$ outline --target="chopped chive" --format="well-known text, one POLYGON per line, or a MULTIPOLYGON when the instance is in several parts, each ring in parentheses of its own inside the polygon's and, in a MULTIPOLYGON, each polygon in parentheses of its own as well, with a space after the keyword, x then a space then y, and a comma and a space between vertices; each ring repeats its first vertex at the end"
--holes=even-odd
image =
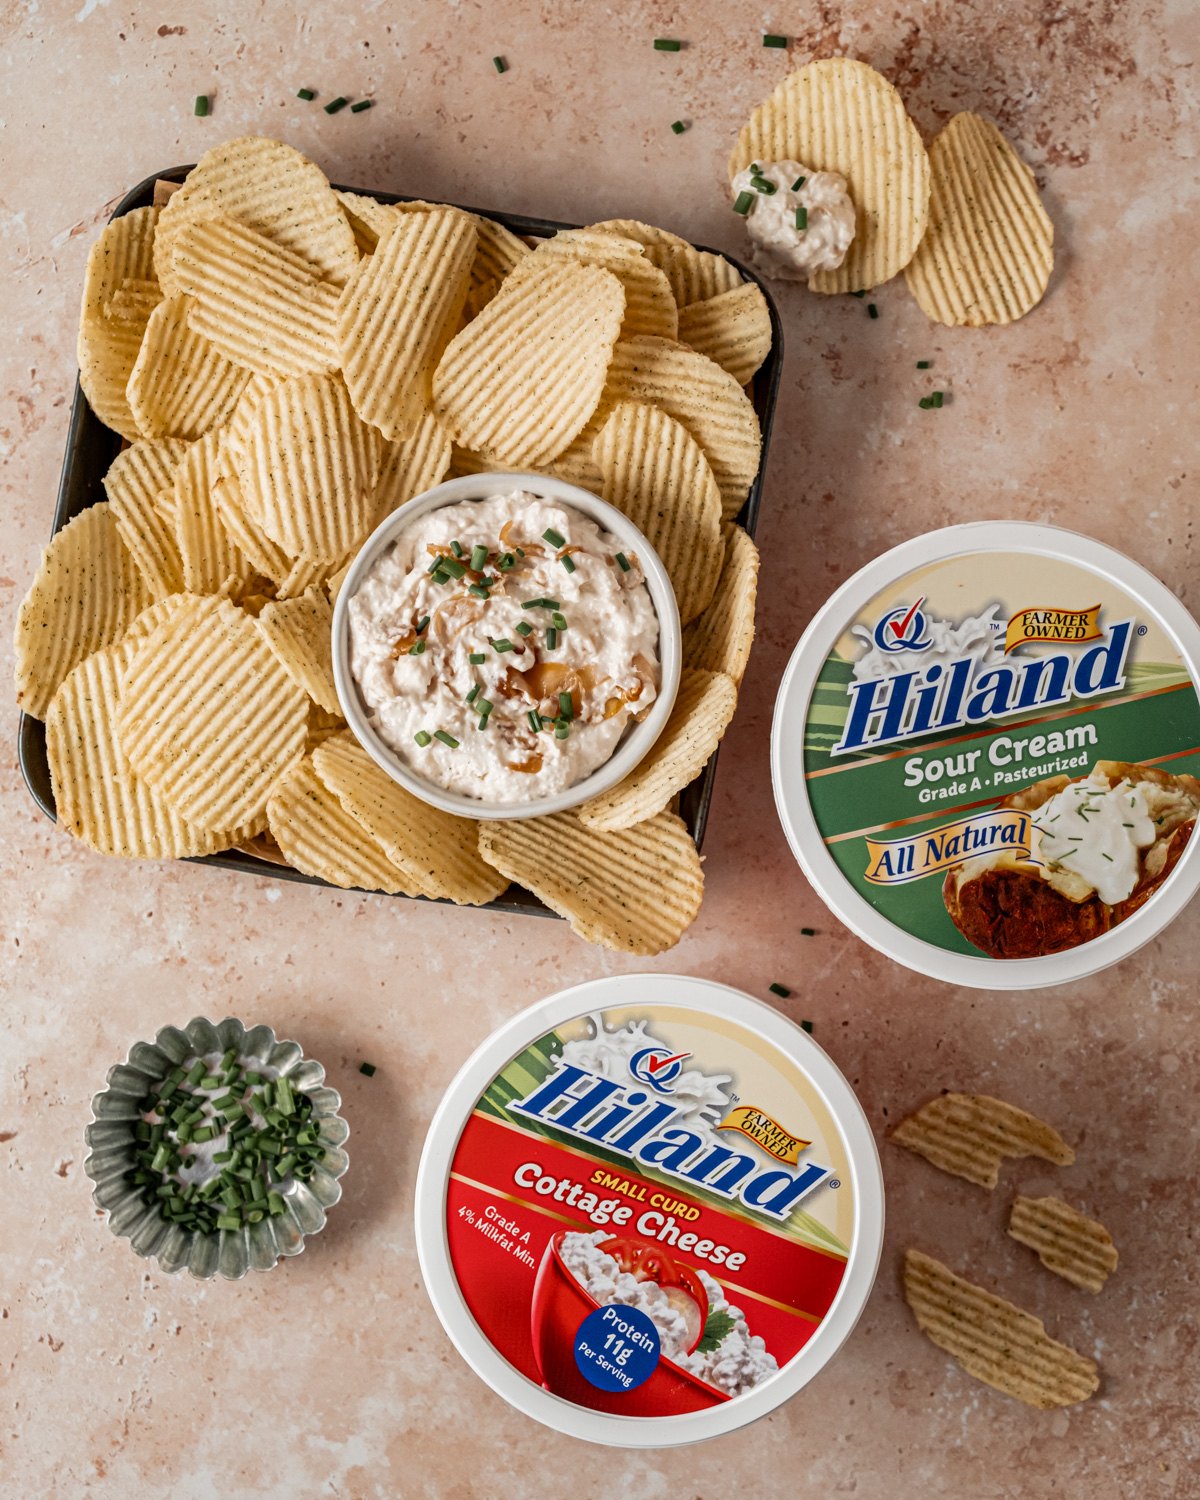
POLYGON ((193 1144, 203 1144, 213 1139, 215 1133, 211 1127, 202 1127, 194 1130, 192 1137, 193 1144))
POLYGON ((777 191, 777 185, 763 177, 759 177, 752 180, 752 185, 755 191, 761 195, 774 195, 777 191))
POLYGON ((791 190, 794 192, 799 191, 807 179, 806 175, 802 175, 796 179, 791 186, 791 190))
POLYGON ((240 1216, 233 1214, 219 1216, 217 1220, 217 1228, 221 1230, 234 1232, 240 1230, 242 1226, 240 1216))
POLYGON ((230 1161, 234 1154, 232 1150, 226 1150, 214 1153, 212 1159, 214 1163, 224 1163, 230 1161))
POLYGON ((186 1081, 194 1087, 206 1073, 207 1069, 206 1063, 201 1059, 196 1062, 186 1076, 186 1081))
POLYGON ((799 205, 795 211, 795 228, 799 231, 806 231, 808 227, 808 209, 803 205, 799 205))
POLYGON ((418 640, 409 650, 408 654, 415 656, 424 654, 426 647, 426 642, 423 640, 418 640))
POLYGON ((565 553, 558 559, 568 574, 572 573, 576 570, 576 566, 572 558, 569 553, 565 553))
POLYGON ((466 701, 468 704, 473 703, 475 699, 478 695, 481 689, 479 684, 475 684, 466 695, 466 701))
POLYGON ((551 651, 557 649, 558 639, 558 634, 557 630, 551 627, 546 632, 546 648, 551 651))
POLYGON ((772 983, 769 987, 770 992, 775 994, 786 999, 791 994, 791 990, 784 986, 778 983, 772 983))
POLYGON ((573 719, 573 701, 570 692, 559 692, 558 697, 561 715, 564 719, 569 720, 573 719))
POLYGON ((800 1024, 803 1031, 810 1035, 813 1033, 814 1023, 810 1020, 802 1020, 800 1024))
POLYGON ((206 117, 209 113, 210 104, 209 101, 209 96, 203 95, 195 97, 194 108, 194 115, 197 117, 206 117))
POLYGON ((570 723, 561 720, 556 722, 555 727, 555 736, 556 740, 564 740, 569 737, 570 731, 570 723))
POLYGON ((351 112, 356 113, 363 112, 371 107, 373 101, 369 99, 365 99, 357 102, 351 106, 351 112))
POLYGON ((459 741, 443 730, 440 729, 434 732, 434 737, 453 749, 459 748, 459 741))
POLYGON ((930 409, 933 403, 931 399, 927 397, 919 398, 918 406, 922 409, 930 409))
MULTIPOLYGON (((285 1207, 284 1200, 278 1192, 273 1191, 269 1191, 267 1195, 268 1212, 273 1216, 281 1214, 285 1212, 285 1207)), ((364 1069, 359 1071, 365 1071, 366 1065, 364 1065, 364 1069)), ((372 1067, 371 1071, 373 1074, 374 1070, 372 1067)))
POLYGON ((497 569, 502 572, 510 570, 515 566, 515 559, 513 554, 507 552, 498 556, 496 563, 497 569))
POLYGON ((489 715, 485 713, 481 715, 476 726, 478 731, 486 731, 489 726, 489 715))
POLYGON ((931 361, 927 360, 920 360, 916 362, 916 368, 919 370, 925 370, 931 368, 931 361))
POLYGON ((622 552, 616 553, 616 561, 623 572, 627 572, 631 570, 631 566, 626 557, 622 552))
POLYGON ((545 597, 522 601, 522 609, 528 609, 542 607, 553 609, 559 608, 559 601, 545 597))
POLYGON ((763 47, 780 49, 786 48, 788 44, 786 36, 775 35, 771 34, 764 34, 762 43, 763 47))
POLYGON ((555 628, 561 632, 568 630, 567 621, 564 615, 559 612, 552 613, 552 623, 555 628))
POLYGON ((303 88, 297 91, 297 97, 306 102, 312 101, 315 97, 315 91, 305 88, 303 88))
POLYGON ((444 557, 441 560, 441 566, 442 570, 458 580, 465 576, 466 570, 456 558, 444 557))
POLYGON ((475 706, 477 711, 486 719, 493 710, 494 706, 493 702, 484 698, 479 698, 475 706))
POLYGON ((492 647, 498 653, 502 653, 516 650, 513 643, 506 638, 500 638, 492 641, 492 647))
POLYGON ((565 539, 562 535, 552 528, 548 528, 542 535, 543 539, 556 548, 560 548, 565 545, 565 539))
POLYGON ((440 555, 434 557, 433 561, 427 569, 427 573, 432 574, 436 573, 441 570, 443 559, 440 555))
POLYGON ((228 1093, 220 1098, 213 1101, 215 1110, 219 1112, 227 1109, 228 1106, 233 1105, 237 1103, 236 1097, 232 1093, 228 1093))
POLYGON ((499 56, 495 56, 492 60, 497 74, 503 74, 507 69, 507 65, 503 58, 499 56))
POLYGON ((451 541, 450 546, 453 553, 456 558, 461 558, 464 554, 464 549, 459 541, 456 539, 451 541))
POLYGON ((930 401, 932 407, 936 409, 942 408, 944 403, 944 393, 940 391, 931 392, 930 401))
POLYGON ((521 621, 515 626, 517 633, 523 636, 527 636, 532 633, 533 627, 527 622, 521 621))
POLYGON ((870 319, 877 319, 879 316, 878 308, 874 303, 870 303, 867 308, 870 319))
POLYGON ((481 571, 486 566, 489 554, 489 550, 483 543, 473 545, 470 557, 469 566, 472 571, 481 571))
POLYGON ((331 115, 338 112, 347 105, 348 101, 345 97, 339 96, 323 107, 326 113, 331 115))
POLYGON ((800 929, 802 935, 807 936, 811 936, 815 935, 815 929, 808 927, 804 927, 800 929))
POLYGON ((743 216, 747 216, 755 200, 755 194, 750 191, 742 191, 737 196, 733 205, 734 212, 743 216))
POLYGON ((859 299, 863 298, 866 294, 865 289, 860 289, 850 294, 859 299))
POLYGON ((686 127, 682 121, 676 121, 671 124, 671 131, 677 135, 684 133, 686 127))
POLYGON ((431 735, 422 729, 414 735, 415 742, 422 748, 426 747, 431 741, 431 735))
POLYGON ((298 1159, 294 1153, 289 1152, 288 1154, 281 1158, 276 1168, 281 1177, 286 1176, 296 1164, 298 1159))
POLYGON ((471 584, 468 589, 469 594, 486 601, 490 599, 490 593, 487 588, 479 584, 471 584))
MULTIPOLYGON (((416 628, 416 633, 420 635, 425 632, 430 623, 430 616, 427 615, 421 619, 416 628)), ((252 1081, 258 1081, 257 1079, 252 1081)))
POLYGON ((486 657, 485 653, 471 653, 468 658, 469 662, 474 665, 482 664, 486 661, 486 657))
POLYGON ((654 50, 666 52, 679 52, 681 44, 678 40, 658 38, 654 40, 653 45, 654 50))
POLYGON ((1113 862, 1112 857, 1102 851, 1101 850, 1102 857, 1103 857, 1110 862, 1113 862))
POLYGON ((527 718, 533 731, 537 734, 541 729, 541 721, 540 714, 535 710, 529 710, 527 713, 527 718))

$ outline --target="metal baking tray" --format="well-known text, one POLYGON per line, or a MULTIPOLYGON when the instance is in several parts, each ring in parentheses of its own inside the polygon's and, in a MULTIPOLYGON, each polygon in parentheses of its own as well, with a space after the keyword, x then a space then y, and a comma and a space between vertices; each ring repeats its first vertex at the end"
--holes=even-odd
MULTIPOLYGON (((88 406, 77 379, 52 530, 54 534, 85 509, 105 497, 101 479, 124 444, 121 436, 104 425, 88 406)), ((770 354, 754 378, 750 393, 763 430, 760 468, 737 520, 753 538, 756 531, 773 418, 782 368, 783 338, 781 323, 769 290, 754 272, 732 257, 726 256, 745 278, 755 282, 763 289, 771 319, 773 339, 770 354)), ((21 713, 18 740, 20 769, 33 799, 48 817, 56 819, 43 722, 21 713)), ((704 838, 720 752, 715 752, 702 773, 680 794, 678 808, 698 849, 704 838)), ((328 883, 287 866, 265 861, 236 848, 190 861, 227 870, 321 886, 328 883)), ((472 207, 469 211, 501 223, 518 236, 544 238, 577 225, 472 207)), ((112 219, 152 204, 157 180, 180 182, 192 168, 188 164, 151 175, 130 191, 113 212, 112 219)), ((537 897, 515 884, 486 908, 512 913, 555 916, 537 897)), ((414 201, 407 196, 356 188, 344 189, 388 203, 414 201)))

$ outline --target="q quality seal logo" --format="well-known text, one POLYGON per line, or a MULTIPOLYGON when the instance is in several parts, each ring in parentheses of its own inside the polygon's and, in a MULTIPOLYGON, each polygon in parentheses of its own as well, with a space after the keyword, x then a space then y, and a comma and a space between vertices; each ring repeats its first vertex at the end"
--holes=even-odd
POLYGON ((876 646, 882 651, 890 654, 906 651, 921 651, 929 648, 932 642, 926 635, 926 618, 921 608, 925 601, 923 597, 910 607, 900 605, 888 612, 877 622, 873 633, 876 646))
POLYGON ((682 1062, 690 1056, 690 1052, 672 1053, 666 1047, 652 1046, 643 1049, 634 1054, 629 1063, 629 1071, 637 1081, 646 1084, 660 1094, 669 1094, 673 1091, 668 1085, 678 1078, 682 1070, 682 1062))

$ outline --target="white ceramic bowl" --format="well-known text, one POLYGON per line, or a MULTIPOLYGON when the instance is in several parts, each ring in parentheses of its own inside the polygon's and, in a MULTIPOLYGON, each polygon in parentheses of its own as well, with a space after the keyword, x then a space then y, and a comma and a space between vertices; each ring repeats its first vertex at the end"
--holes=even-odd
POLYGON ((334 677, 342 711, 351 730, 372 758, 394 781, 423 800, 449 813, 478 819, 524 819, 563 811, 587 801, 621 781, 648 753, 664 727, 677 693, 681 667, 681 627, 675 596, 665 568, 641 532, 619 511, 586 490, 554 478, 526 473, 497 473, 465 476, 449 480, 404 505, 385 519, 360 550, 339 592, 333 618, 332 639, 334 677), (644 722, 631 724, 613 756, 593 773, 560 793, 520 803, 489 801, 446 790, 414 771, 382 740, 373 727, 350 666, 349 604, 369 571, 405 528, 427 513, 449 505, 507 494, 519 488, 572 507, 620 539, 625 550, 636 550, 659 622, 660 691, 644 722))

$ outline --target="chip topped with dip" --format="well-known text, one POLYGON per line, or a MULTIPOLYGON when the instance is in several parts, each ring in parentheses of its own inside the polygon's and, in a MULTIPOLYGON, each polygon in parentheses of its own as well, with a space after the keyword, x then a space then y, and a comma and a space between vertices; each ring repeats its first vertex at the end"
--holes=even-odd
POLYGON ((659 693, 659 623, 637 552, 625 553, 622 541, 570 506, 516 488, 509 493, 451 504, 416 517, 371 567, 348 604, 352 672, 378 736, 414 771, 450 791, 491 801, 525 802, 568 789, 610 759, 632 720, 643 718, 659 693))

